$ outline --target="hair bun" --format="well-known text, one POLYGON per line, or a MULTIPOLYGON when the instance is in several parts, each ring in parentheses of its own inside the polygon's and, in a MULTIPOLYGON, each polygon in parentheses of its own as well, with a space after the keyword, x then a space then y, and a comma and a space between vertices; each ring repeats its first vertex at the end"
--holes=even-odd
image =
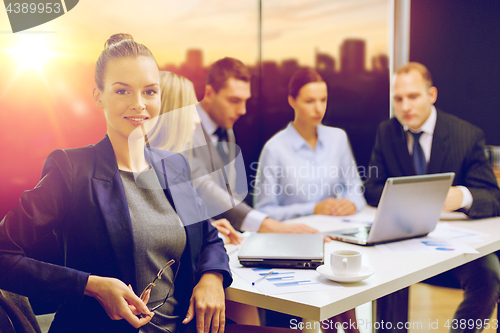
POLYGON ((111 36, 105 43, 105 49, 107 49, 111 47, 111 46, 120 42, 124 40, 133 40, 133 39, 132 35, 123 33, 119 33, 111 36))

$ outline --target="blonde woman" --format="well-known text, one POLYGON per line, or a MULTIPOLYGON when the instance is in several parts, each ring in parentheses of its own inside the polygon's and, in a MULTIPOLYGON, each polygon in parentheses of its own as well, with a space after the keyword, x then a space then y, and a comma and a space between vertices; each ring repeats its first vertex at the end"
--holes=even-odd
MULTIPOLYGON (((152 147, 174 152, 181 153, 187 157, 188 161, 192 161, 193 149, 193 137, 195 134, 196 125, 200 123, 200 119, 196 110, 197 101, 194 88, 193 83, 186 78, 171 72, 165 71, 160 71, 160 84, 162 92, 162 98, 160 112, 156 125, 148 135, 149 143, 152 147)), ((226 219, 212 221, 212 225, 216 227, 220 233, 224 235, 226 243, 240 244, 242 239, 239 234, 226 219)))
MULTIPOLYGON (((197 101, 194 89, 193 83, 186 78, 171 72, 165 71, 160 71, 160 87, 162 95, 162 99, 159 119, 154 129, 148 136, 150 145, 154 147, 170 151, 183 153, 188 159, 192 158, 193 140, 196 124, 200 122, 196 107, 197 101)), ((229 301, 226 300, 226 316, 239 324, 252 325, 259 325, 258 311, 255 307, 229 301)), ((236 244, 241 242, 241 237, 226 219, 216 220, 211 223, 226 237, 226 241, 236 244)))
POLYGON ((148 133, 148 138, 151 145, 164 150, 175 152, 189 152, 193 147, 193 137, 196 124, 200 122, 196 109, 197 100, 192 82, 185 78, 174 73, 166 71, 160 71, 160 83, 162 94, 160 113, 157 123, 152 132, 148 133))

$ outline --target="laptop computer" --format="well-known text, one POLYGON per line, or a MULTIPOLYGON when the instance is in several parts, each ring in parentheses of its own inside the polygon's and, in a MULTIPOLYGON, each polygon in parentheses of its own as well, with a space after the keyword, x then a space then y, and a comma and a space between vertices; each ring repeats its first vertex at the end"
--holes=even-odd
POLYGON ((371 226, 326 232, 325 234, 333 239, 361 245, 372 245, 425 236, 430 232, 434 230, 437 224, 455 174, 452 172, 446 173, 415 176, 388 178, 385 184, 374 220, 371 226))
POLYGON ((244 266, 251 267, 292 268, 307 268, 314 269, 323 264, 324 248, 324 236, 321 234, 289 234, 267 233, 255 233, 248 237, 238 255, 239 262, 244 266))

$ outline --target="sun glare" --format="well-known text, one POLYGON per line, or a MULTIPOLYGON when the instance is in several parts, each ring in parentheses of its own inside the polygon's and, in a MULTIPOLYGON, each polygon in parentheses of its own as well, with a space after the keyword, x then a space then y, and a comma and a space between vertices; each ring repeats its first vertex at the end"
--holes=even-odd
POLYGON ((48 46, 44 36, 36 35, 20 35, 21 38, 16 46, 9 51, 19 65, 19 70, 30 69, 34 69, 41 72, 43 66, 53 55, 48 46))

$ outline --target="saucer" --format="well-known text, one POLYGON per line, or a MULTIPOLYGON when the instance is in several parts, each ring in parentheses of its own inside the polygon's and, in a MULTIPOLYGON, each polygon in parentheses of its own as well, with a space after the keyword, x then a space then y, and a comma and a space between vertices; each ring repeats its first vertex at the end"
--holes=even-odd
POLYGON ((373 274, 374 270, 371 268, 366 266, 362 266, 360 270, 356 275, 352 275, 346 276, 336 275, 332 272, 330 267, 326 265, 321 265, 315 269, 324 277, 337 282, 352 283, 364 280, 373 274))

